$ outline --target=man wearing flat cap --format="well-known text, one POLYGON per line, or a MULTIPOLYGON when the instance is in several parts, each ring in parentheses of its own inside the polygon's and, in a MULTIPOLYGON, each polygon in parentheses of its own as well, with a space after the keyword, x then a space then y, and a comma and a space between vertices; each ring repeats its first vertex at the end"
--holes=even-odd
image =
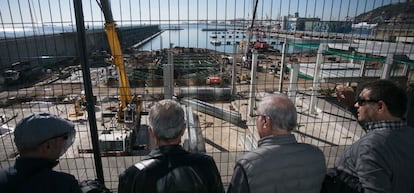
POLYGON ((0 189, 2 193, 50 193, 54 192, 65 193, 82 193, 77 181, 73 175, 52 170, 58 164, 58 160, 74 142, 75 132, 73 123, 69 121, 47 113, 36 113, 22 119, 16 126, 14 132, 14 141, 20 155, 16 160, 14 166, 0 170, 0 189))

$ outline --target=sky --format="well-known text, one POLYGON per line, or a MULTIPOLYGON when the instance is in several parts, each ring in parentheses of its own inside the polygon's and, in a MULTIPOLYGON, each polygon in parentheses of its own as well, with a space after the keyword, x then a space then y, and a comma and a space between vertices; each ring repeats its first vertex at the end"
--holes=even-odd
MULTIPOLYGON (((118 25, 129 24, 150 24, 186 22, 194 22, 198 20, 230 20, 236 18, 242 18, 251 19, 253 10, 253 0, 111 0, 111 5, 113 16, 118 25)), ((259 0, 257 11, 256 19, 277 19, 282 16, 293 15, 298 12, 300 17, 317 17, 326 21, 330 20, 333 21, 344 20, 347 16, 354 17, 359 14, 366 12, 381 6, 406 1, 404 0, 259 0)), ((47 24, 56 23, 65 25, 66 24, 75 24, 75 17, 73 5, 73 0, 0 0, 0 27, 12 25, 40 23, 47 24)), ((85 22, 90 23, 98 21, 102 22, 104 19, 96 0, 82 0, 83 9, 85 22)))

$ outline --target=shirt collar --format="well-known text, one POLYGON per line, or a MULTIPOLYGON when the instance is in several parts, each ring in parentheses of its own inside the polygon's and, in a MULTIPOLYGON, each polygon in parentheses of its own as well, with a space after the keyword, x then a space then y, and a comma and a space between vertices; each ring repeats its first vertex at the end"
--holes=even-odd
POLYGON ((15 168, 18 170, 20 170, 25 171, 29 173, 33 173, 37 172, 41 170, 47 169, 51 170, 54 167, 59 163, 57 160, 53 160, 42 158, 22 157, 18 157, 16 160, 15 164, 15 168))
POLYGON ((396 129, 397 129, 408 126, 407 125, 407 123, 403 121, 399 121, 383 120, 385 121, 368 122, 364 124, 364 127, 367 133, 375 130, 396 129))
POLYGON ((273 135, 261 138, 258 142, 258 146, 260 146, 264 144, 277 145, 288 144, 297 143, 297 141, 294 135, 292 134, 288 134, 286 135, 273 135))
POLYGON ((148 156, 151 157, 158 157, 164 155, 180 154, 184 154, 188 152, 187 151, 183 149, 181 145, 166 145, 155 148, 151 151, 148 156))

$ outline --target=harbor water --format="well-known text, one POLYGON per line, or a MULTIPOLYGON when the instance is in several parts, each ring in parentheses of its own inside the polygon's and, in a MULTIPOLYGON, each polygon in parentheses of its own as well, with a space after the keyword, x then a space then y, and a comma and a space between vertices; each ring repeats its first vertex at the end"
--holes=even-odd
MULTIPOLYGON (((139 48, 141 50, 155 50, 167 48, 173 43, 173 47, 188 47, 209 49, 226 53, 233 53, 235 43, 238 44, 243 41, 247 42, 247 35, 245 29, 239 27, 220 25, 192 24, 183 24, 179 25, 173 25, 173 27, 169 27, 168 25, 160 25, 161 29, 166 29, 161 34, 139 48), (219 45, 212 43, 215 42, 220 42, 219 45)), ((276 49, 281 50, 280 40, 275 37, 266 36, 266 38, 262 38, 262 40, 267 42, 276 49)), ((252 37, 250 41, 256 41, 256 37, 252 37)), ((288 51, 293 53, 293 50, 288 51)))
MULTIPOLYGON (((205 24, 199 24, 182 24, 160 25, 160 27, 163 31, 162 33, 144 44, 137 49, 145 51, 156 50, 167 48, 173 43, 173 47, 187 47, 208 49, 226 53, 234 53, 234 44, 240 45, 240 42, 247 42, 247 33, 244 27, 241 26, 205 24)), ((63 25, 59 26, 55 25, 40 25, 38 26, 15 27, 5 28, 0 31, 0 39, 13 38, 61 33, 76 32, 76 26, 70 25, 63 25)), ((278 50, 282 49, 281 41, 278 37, 265 34, 265 36, 259 39, 254 34, 249 41, 253 42, 257 40, 265 41, 272 47, 278 50)), ((287 52, 290 53, 297 53, 304 50, 300 49, 288 45, 287 52)), ((86 30, 103 30, 101 26, 86 26, 86 30)), ((122 27, 129 27, 127 26, 119 26, 122 27)))

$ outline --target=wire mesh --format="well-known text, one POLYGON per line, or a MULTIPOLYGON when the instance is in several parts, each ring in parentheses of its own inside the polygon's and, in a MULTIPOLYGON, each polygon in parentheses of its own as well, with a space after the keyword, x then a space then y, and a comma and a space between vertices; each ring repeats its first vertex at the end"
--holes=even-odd
MULTIPOLYGON (((121 43, 130 92, 142 96, 142 111, 147 112, 153 103, 165 97, 165 75, 163 70, 170 60, 174 63, 172 94, 180 98, 188 98, 197 104, 191 108, 195 115, 205 152, 214 157, 225 185, 229 183, 237 157, 257 146, 258 137, 253 116, 256 101, 268 93, 285 92, 295 103, 298 113, 298 127, 294 133, 298 141, 317 145, 325 154, 328 168, 332 166, 344 149, 365 133, 357 123, 352 111, 337 101, 334 87, 339 84, 347 84, 356 88, 359 82, 380 78, 396 79, 405 85, 412 84, 413 44, 413 14, 396 18, 391 13, 399 11, 405 1, 311 0, 267 0, 259 1, 255 10, 255 1, 241 0, 186 0, 121 0, 112 2, 111 7, 121 43), (394 4, 395 8, 374 16, 365 13, 374 10, 381 12, 388 4, 394 4), (207 102, 204 107, 196 100, 207 102), (325 44, 325 50, 319 50, 325 44), (257 51, 251 52, 252 46, 257 51)), ((1 119, 0 168, 12 166, 18 153, 13 141, 13 128, 21 118, 33 112, 49 112, 71 120, 75 123, 77 132, 76 142, 61 159, 57 169, 74 175, 80 180, 97 178, 91 138, 91 129, 84 103, 93 103, 101 141, 117 140, 102 147, 102 167, 106 186, 116 190, 119 174, 129 166, 144 158, 150 147, 145 133, 134 134, 137 151, 131 152, 106 152, 104 148, 113 149, 131 144, 123 144, 124 135, 116 136, 114 131, 123 130, 115 118, 116 111, 119 106, 120 85, 118 68, 112 64, 110 50, 104 28, 105 18, 96 1, 82 1, 88 59, 93 97, 85 99, 85 90, 80 57, 75 15, 73 2, 68 0, 49 1, 31 0, 1 0, 0 15, 0 64, 2 75, 0 110, 1 119)), ((147 116, 143 113, 138 128, 144 132, 148 124, 147 116)))

